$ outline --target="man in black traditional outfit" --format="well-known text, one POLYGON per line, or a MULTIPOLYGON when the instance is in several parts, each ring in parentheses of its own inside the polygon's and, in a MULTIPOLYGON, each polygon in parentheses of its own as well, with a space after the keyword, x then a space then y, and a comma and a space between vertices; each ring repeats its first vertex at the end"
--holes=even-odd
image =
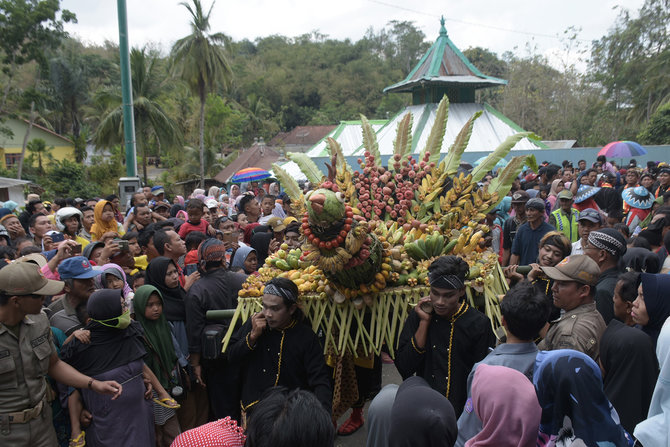
POLYGON ((465 299, 465 280, 469 270, 468 264, 458 256, 443 256, 433 261, 429 268, 430 296, 421 299, 413 312, 408 316, 401 334, 395 364, 404 380, 415 374, 425 379, 431 387, 447 397, 451 402, 458 417, 463 410, 467 395, 467 377, 474 364, 484 358, 495 344, 495 339, 489 319, 480 312, 469 305, 465 299), (432 304, 432 313, 425 312, 426 304, 432 304))
POLYGON ((242 409, 247 413, 260 399, 265 390, 274 386, 281 386, 291 389, 301 388, 313 392, 326 410, 330 413, 332 402, 332 389, 329 374, 323 355, 322 348, 316 335, 305 321, 302 312, 297 305, 298 289, 293 281, 283 278, 275 278, 266 284, 262 301, 264 310, 253 315, 233 336, 228 351, 228 358, 231 363, 239 362, 242 369, 242 409))

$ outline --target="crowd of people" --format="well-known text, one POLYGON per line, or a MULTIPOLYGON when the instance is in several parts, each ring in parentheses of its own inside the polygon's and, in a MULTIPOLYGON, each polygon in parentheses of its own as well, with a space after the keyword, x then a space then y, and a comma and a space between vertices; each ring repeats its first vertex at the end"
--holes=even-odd
POLYGON ((327 446, 364 426, 363 405, 370 398, 367 446, 602 446, 667 446, 670 418, 667 389, 670 378, 670 300, 666 299, 670 284, 670 167, 664 163, 639 168, 633 159, 625 169, 601 157, 591 168, 581 159, 577 166, 544 164, 537 173, 522 173, 502 202, 485 216, 491 232, 481 241, 498 255, 511 290, 500 301, 503 330, 495 333, 488 318, 465 298, 469 265, 458 256, 436 258, 429 267, 430 293, 409 313, 399 337, 394 363, 404 382, 381 388, 381 357, 374 357, 366 367, 355 366, 359 397, 348 419, 338 429, 332 403, 345 392, 334 384, 334 365, 324 357, 322 334, 315 333, 301 310, 296 283, 279 277, 265 284, 261 310, 235 329, 225 355, 220 348, 230 322, 207 317, 210 310, 235 309, 241 284, 281 247, 298 248, 303 242, 298 216, 293 216, 289 198, 274 181, 195 190, 187 198, 177 195, 169 202, 162 186, 146 187, 123 205, 117 195, 94 199, 58 198, 50 202, 29 194, 24 209, 5 201, 0 216, 0 445, 33 446, 243 446, 327 446))

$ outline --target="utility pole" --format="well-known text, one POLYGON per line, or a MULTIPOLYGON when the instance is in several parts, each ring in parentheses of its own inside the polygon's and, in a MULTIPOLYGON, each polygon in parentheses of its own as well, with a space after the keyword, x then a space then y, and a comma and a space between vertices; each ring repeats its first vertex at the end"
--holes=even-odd
POLYGON ((129 53, 127 22, 126 0, 117 0, 118 15, 119 37, 120 61, 122 90, 123 112, 124 138, 126 166, 126 177, 136 177, 137 169, 134 120, 132 90, 129 53))

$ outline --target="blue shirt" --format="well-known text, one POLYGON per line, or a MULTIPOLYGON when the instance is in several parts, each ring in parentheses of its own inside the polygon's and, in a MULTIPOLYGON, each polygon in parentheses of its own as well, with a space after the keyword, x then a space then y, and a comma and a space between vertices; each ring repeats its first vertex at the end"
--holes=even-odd
POLYGON ((519 260, 518 265, 528 265, 537 261, 539 250, 539 243, 542 237, 547 233, 555 230, 555 228, 546 222, 542 221, 540 225, 536 229, 532 229, 528 222, 523 223, 518 229, 513 242, 511 250, 511 254, 519 256, 519 260))

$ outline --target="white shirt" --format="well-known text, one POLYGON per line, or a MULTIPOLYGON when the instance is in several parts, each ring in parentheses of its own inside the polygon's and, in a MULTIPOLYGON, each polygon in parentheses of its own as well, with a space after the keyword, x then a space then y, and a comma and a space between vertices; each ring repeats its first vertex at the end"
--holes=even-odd
POLYGON ((582 245, 581 237, 579 240, 573 243, 572 244, 572 248, 571 255, 580 255, 584 254, 584 250, 582 246, 582 245))

